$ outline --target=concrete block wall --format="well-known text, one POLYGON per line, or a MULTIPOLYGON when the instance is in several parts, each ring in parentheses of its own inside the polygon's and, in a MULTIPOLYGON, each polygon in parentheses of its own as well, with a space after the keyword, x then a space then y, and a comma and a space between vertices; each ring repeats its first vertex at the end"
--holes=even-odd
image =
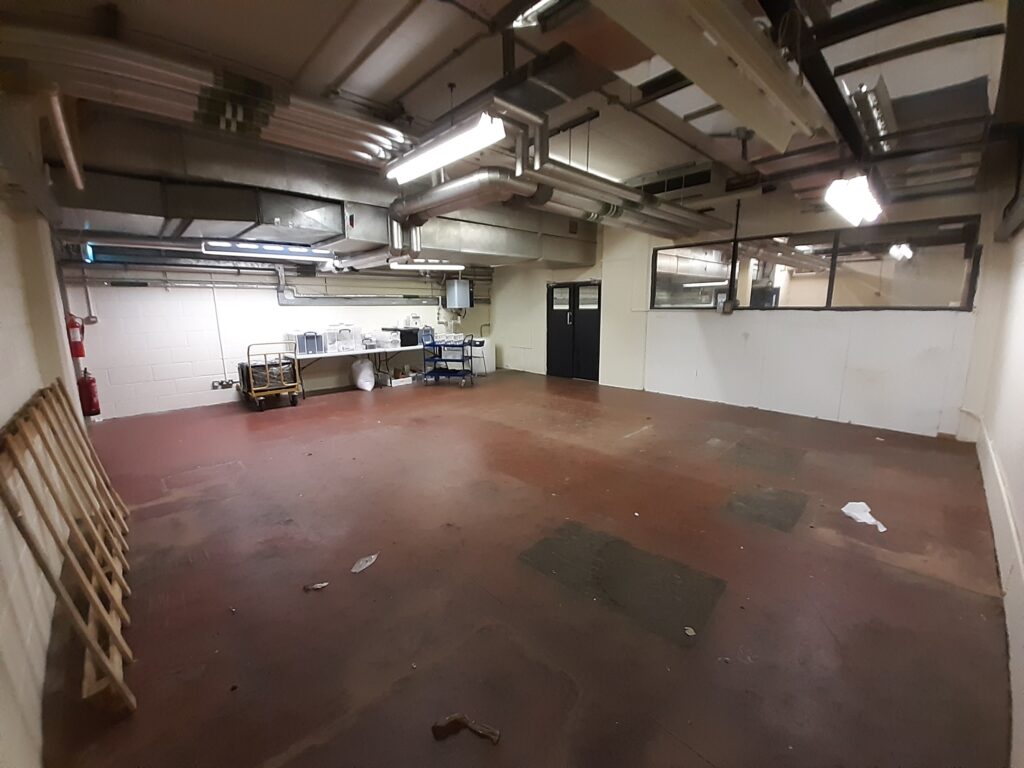
MULTIPOLYGON (((366 331, 399 325, 412 313, 420 314, 423 323, 438 326, 438 320, 448 320, 447 311, 439 319, 437 307, 418 305, 280 307, 275 290, 270 288, 204 288, 120 287, 91 287, 92 307, 100 322, 85 328, 86 365, 97 380, 103 419, 236 401, 240 395, 234 390, 212 390, 212 381, 237 378, 237 362, 245 360, 248 344, 281 340, 292 330, 319 330, 338 322, 357 323, 366 331)), ((321 359, 304 371, 304 382, 308 391, 338 388, 351 385, 350 369, 353 358, 321 359)), ((489 307, 480 305, 469 312, 462 328, 473 333, 489 321, 489 307)), ((71 311, 84 316, 87 311, 83 287, 68 286, 71 311)), ((421 352, 401 353, 392 364, 421 367, 421 352)), ((423 285, 415 285, 415 293, 423 293, 423 285)))

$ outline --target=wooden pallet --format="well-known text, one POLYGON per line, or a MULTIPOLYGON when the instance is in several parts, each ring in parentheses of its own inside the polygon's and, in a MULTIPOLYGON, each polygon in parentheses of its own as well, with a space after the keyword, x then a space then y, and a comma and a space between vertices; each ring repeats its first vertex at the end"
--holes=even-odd
POLYGON ((105 692, 130 710, 136 709, 136 699, 125 681, 125 666, 135 658, 123 634, 131 619, 124 603, 131 593, 128 583, 127 540, 129 510, 114 489, 60 381, 37 392, 11 419, 0 434, 0 500, 20 532, 35 561, 70 618, 74 631, 86 646, 81 697, 90 699, 105 692), (61 562, 66 566, 70 588, 61 581, 61 562))

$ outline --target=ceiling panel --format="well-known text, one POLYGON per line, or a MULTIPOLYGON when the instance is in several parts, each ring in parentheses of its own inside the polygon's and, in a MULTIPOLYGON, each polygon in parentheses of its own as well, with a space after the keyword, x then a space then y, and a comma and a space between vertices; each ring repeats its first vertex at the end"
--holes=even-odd
POLYGON ((341 86, 345 89, 379 101, 392 100, 423 73, 442 61, 454 48, 464 45, 474 35, 487 31, 481 24, 454 6, 432 0, 420 4, 396 30, 365 61, 341 86))
MULTIPOLYGON (((689 162, 696 156, 679 141, 646 121, 641 117, 618 106, 606 104, 601 97, 589 96, 572 102, 573 114, 579 114, 589 107, 601 111, 600 117, 571 131, 572 154, 570 163, 585 170, 588 166, 587 140, 589 127, 589 169, 601 175, 620 180, 689 162)), ((551 155, 556 159, 569 162, 570 132, 554 136, 551 141, 551 155)))
POLYGON ((873 89, 880 76, 884 77, 891 98, 896 99, 983 77, 989 78, 990 110, 993 106, 998 85, 1004 37, 992 37, 948 46, 870 67, 839 78, 851 92, 864 84, 873 89))
POLYGON ((502 76, 501 43, 500 38, 496 36, 482 40, 459 58, 445 66, 428 78, 402 100, 407 111, 418 119, 431 122, 448 111, 450 105, 448 83, 455 82, 454 104, 459 104, 491 85, 502 76))
POLYGON ((888 26, 869 34, 860 36, 827 48, 823 52, 827 61, 833 69, 840 65, 863 57, 954 32, 1005 22, 1005 15, 992 3, 978 2, 952 8, 888 26))
POLYGON ((637 86, 653 78, 672 70, 672 66, 660 56, 656 55, 650 59, 641 62, 627 69, 616 72, 617 75, 633 86, 637 86))

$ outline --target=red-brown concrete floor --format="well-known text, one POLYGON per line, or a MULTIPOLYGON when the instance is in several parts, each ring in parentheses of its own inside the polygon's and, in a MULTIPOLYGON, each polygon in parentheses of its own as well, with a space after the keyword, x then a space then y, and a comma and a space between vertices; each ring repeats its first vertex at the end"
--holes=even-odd
POLYGON ((52 669, 44 716, 48 765, 130 768, 381 766, 967 766, 1004 767, 1008 761, 1009 697, 1004 619, 981 480, 972 446, 525 374, 502 373, 466 390, 445 386, 328 395, 260 414, 229 405, 101 423, 93 437, 120 492, 133 507, 130 641, 139 657, 127 676, 140 704, 132 717, 112 719, 60 689, 73 684, 82 651, 72 643, 65 678, 52 669), (524 564, 518 555, 570 520, 724 580, 728 586, 690 647, 653 633, 626 615, 524 564), (731 494, 770 487, 807 494, 806 510, 789 533, 721 513, 731 494), (502 729, 498 747, 464 732, 442 743, 431 740, 430 723, 457 710, 502 729), (865 500, 890 530, 884 533, 845 518, 838 509, 849 500, 865 500), (358 557, 380 551, 378 562, 358 576, 348 572, 358 557), (322 592, 303 593, 302 584, 330 581, 322 592))

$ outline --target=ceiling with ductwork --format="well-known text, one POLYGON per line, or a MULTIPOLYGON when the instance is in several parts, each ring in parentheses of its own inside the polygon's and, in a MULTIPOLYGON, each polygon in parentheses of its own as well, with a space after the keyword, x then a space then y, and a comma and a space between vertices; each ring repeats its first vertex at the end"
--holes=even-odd
MULTIPOLYGON (((547 5, 537 26, 512 28, 514 18, 535 3, 504 0, 215 0, 180 3, 140 2, 99 3, 92 0, 0 0, 0 55, 10 61, 33 57, 39 77, 66 77, 68 70, 21 32, 61 33, 124 46, 189 68, 198 85, 200 109, 140 90, 134 101, 120 100, 124 87, 80 82, 65 90, 72 96, 166 119, 195 122, 208 132, 237 133, 369 168, 379 167, 442 123, 452 108, 491 91, 547 116, 551 158, 701 210, 713 210, 739 188, 785 186, 808 205, 818 204, 823 187, 849 163, 869 164, 894 200, 973 189, 986 142, 999 133, 993 116, 1005 38, 1006 2, 867 0, 727 0, 715 4, 688 0, 562 0, 547 5), (278 106, 266 124, 218 119, 200 118, 203 101, 225 79, 278 106), (360 134, 354 119, 386 127, 394 133, 360 134)), ((470 166, 493 160, 485 151, 470 166)))

